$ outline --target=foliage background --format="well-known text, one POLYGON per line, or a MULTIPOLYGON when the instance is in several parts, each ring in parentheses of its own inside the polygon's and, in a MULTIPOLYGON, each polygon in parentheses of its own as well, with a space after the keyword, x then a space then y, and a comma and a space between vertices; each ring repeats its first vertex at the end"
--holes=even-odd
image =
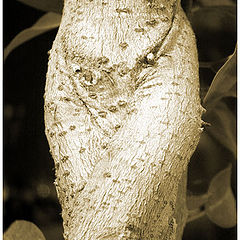
MULTIPOLYGON (((5 63, 3 72, 4 82, 3 86, 4 90, 4 167, 4 219, 3 223, 4 231, 15 219, 23 219, 31 221, 37 225, 44 233, 48 240, 63 239, 61 234, 62 230, 60 214, 61 210, 56 197, 55 188, 53 184, 54 178, 53 164, 44 132, 43 105, 43 98, 48 57, 47 52, 50 48, 55 37, 57 30, 53 30, 38 37, 22 45, 10 54, 5 63)), ((24 29, 32 25, 44 12, 35 9, 22 4, 14 0, 5 0, 3 6, 4 16, 4 31, 3 38, 5 47, 15 35, 24 29)))
MULTIPOLYGON (((3 226, 4 232, 15 219, 24 219, 35 223, 43 232, 47 240, 63 240, 62 234, 61 213, 53 183, 54 179, 53 162, 50 155, 44 132, 43 109, 43 98, 48 57, 47 53, 51 46, 57 32, 55 29, 25 43, 13 51, 6 60, 3 73, 4 81, 3 85, 4 93, 4 217, 3 226)), ((205 0, 199 1, 195 0, 192 5, 205 6, 215 4, 215 8, 211 10, 203 8, 188 16, 192 18, 192 24, 197 37, 200 65, 201 95, 205 95, 217 71, 229 55, 233 53, 236 42, 236 12, 216 10, 216 6, 222 5, 233 6, 237 1, 225 0, 205 0)), ((190 164, 188 189, 190 193, 197 195, 205 193, 212 178, 221 170, 227 167, 230 162, 233 169, 231 183, 234 195, 236 196, 236 160, 231 151, 218 141, 213 141, 211 136, 206 138, 193 156, 190 164)), ((4 49, 14 37, 19 32, 34 24, 45 12, 32 8, 15 0, 3 0, 3 7, 3 31, 4 49)), ((204 216, 187 224, 184 234, 183 240, 195 240, 236 239, 236 227, 224 229, 211 222, 208 217, 204 216)), ((236 115, 236 98, 228 97, 225 101, 228 111, 236 115)), ((186 0, 181 2, 187 10, 190 1, 186 0)), ((232 122, 233 127, 236 122, 232 122)))

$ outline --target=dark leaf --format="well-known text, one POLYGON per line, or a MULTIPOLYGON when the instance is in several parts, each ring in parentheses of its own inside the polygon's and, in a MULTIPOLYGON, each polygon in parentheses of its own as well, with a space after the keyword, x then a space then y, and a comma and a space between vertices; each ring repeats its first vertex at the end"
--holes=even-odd
POLYGON ((187 16, 190 17, 193 4, 193 0, 181 0, 181 5, 187 16))
POLYGON ((236 147, 237 149, 236 140, 236 117, 234 112, 228 107, 227 103, 223 100, 217 103, 214 108, 207 112, 203 117, 205 121, 211 124, 211 125, 212 126, 206 127, 206 133, 211 136, 218 142, 232 153, 235 159, 236 159, 236 147))
POLYGON ((216 61, 227 57, 233 53, 237 41, 236 34, 236 6, 216 6, 214 7, 204 7, 196 9, 192 12, 191 21, 192 26, 197 38, 197 43, 199 55, 199 61, 202 62, 216 61))
POLYGON ((3 239, 6 240, 46 240, 43 234, 39 228, 34 224, 31 222, 23 220, 17 220, 11 224, 4 234, 3 239))
POLYGON ((212 180, 209 187, 208 194, 209 198, 207 203, 205 205, 206 209, 206 213, 210 220, 219 226, 223 228, 227 228, 234 227, 236 224, 236 202, 232 192, 231 185, 231 166, 230 166, 225 169, 219 172, 212 180))
POLYGON ((203 101, 203 106, 208 110, 209 110, 214 107, 218 101, 225 97, 236 97, 236 85, 237 79, 236 75, 237 71, 236 67, 237 55, 237 49, 235 49, 234 53, 221 68, 217 73, 214 78, 206 95, 203 101))
POLYGON ((212 126, 206 126, 205 130, 202 134, 198 145, 196 150, 193 155, 189 164, 188 179, 188 190, 195 195, 200 195, 205 194, 208 190, 209 185, 212 179, 216 174, 227 166, 230 161, 236 161, 236 160, 232 153, 227 149, 221 146, 223 145, 208 133, 208 129, 212 128, 212 126))
POLYGON ((63 8, 63 0, 16 0, 22 3, 30 6, 40 10, 48 12, 52 12, 61 13, 63 8))
POLYGON ((221 6, 225 5, 226 6, 230 6, 234 5, 234 2, 231 0, 209 0, 211 1, 207 0, 198 0, 199 3, 204 6, 218 6, 222 5, 221 6))
POLYGON ((204 194, 200 195, 188 195, 187 198, 187 207, 189 211, 190 209, 190 211, 201 207, 202 206, 208 201, 208 196, 207 194, 204 194))
POLYGON ((223 228, 228 228, 236 226, 236 204, 234 196, 232 192, 231 185, 231 164, 228 167, 222 170, 215 175, 210 184, 208 190, 206 194, 198 195, 193 195, 187 196, 188 218, 187 222, 190 222, 202 217, 206 214, 210 220, 219 226, 223 228))
POLYGON ((217 73, 219 70, 226 62, 231 56, 227 57, 222 59, 220 59, 216 61, 208 62, 199 62, 199 67, 202 68, 208 68, 212 70, 213 72, 217 73))
POLYGON ((31 27, 24 30, 17 35, 8 45, 4 50, 4 61, 10 53, 12 51, 17 47, 29 40, 41 34, 58 27, 60 23, 61 19, 61 15, 56 13, 49 12, 44 15, 31 27))

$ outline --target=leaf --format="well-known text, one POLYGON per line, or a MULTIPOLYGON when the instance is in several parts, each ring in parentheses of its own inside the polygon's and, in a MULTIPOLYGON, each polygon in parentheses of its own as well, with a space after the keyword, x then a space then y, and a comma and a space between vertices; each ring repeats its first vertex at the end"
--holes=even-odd
POLYGON ((17 0, 20 2, 24 4, 35 8, 40 10, 48 12, 52 12, 61 13, 63 8, 63 0, 17 0))
POLYGON ((233 56, 230 56, 228 57, 214 61, 210 62, 199 62, 199 67, 202 68, 208 68, 212 70, 213 72, 217 73, 221 67, 225 64, 228 59, 232 57, 233 56))
POLYGON ((236 203, 231 187, 231 165, 225 169, 219 172, 212 180, 209 187, 208 193, 209 197, 208 201, 205 205, 206 209, 206 213, 210 220, 219 226, 223 228, 227 228, 234 227, 236 224, 236 203))
POLYGON ((210 184, 207 193, 200 195, 193 195, 187 196, 188 218, 187 222, 190 222, 207 215, 210 220, 219 226, 223 228, 228 228, 236 226, 236 203, 231 187, 231 164, 228 167, 220 171, 215 175, 210 184))
POLYGON ((4 50, 4 61, 10 53, 16 48, 27 41, 41 34, 58 27, 60 23, 61 19, 61 16, 62 15, 50 12, 44 15, 32 26, 31 27, 24 30, 18 34, 16 36, 8 45, 4 50))
POLYGON ((191 20, 191 24, 196 35, 199 57, 199 61, 204 62, 212 61, 216 61, 219 59, 225 58, 233 53, 236 43, 237 39, 236 34, 236 6, 215 6, 213 7, 206 7, 198 8, 192 12, 191 20))
POLYGON ((204 6, 217 6, 221 5, 221 6, 225 5, 226 6, 230 6, 234 5, 234 2, 230 0, 210 0, 212 1, 206 0, 199 0, 200 3, 204 6))
POLYGON ((202 206, 208 201, 208 196, 207 194, 204 194, 200 195, 188 195, 187 198, 187 207, 189 211, 190 209, 190 211, 201 207, 202 206))
POLYGON ((232 55, 220 69, 215 76, 205 97, 203 101, 203 106, 208 110, 214 107, 214 106, 218 101, 224 97, 236 97, 236 85, 237 79, 236 75, 237 71, 236 67, 237 53, 237 48, 236 48, 233 55, 232 55))
POLYGON ((207 112, 206 113, 203 117, 204 121, 205 121, 211 124, 212 125, 206 128, 206 133, 211 136, 218 142, 232 153, 235 159, 236 159, 236 152, 237 148, 236 139, 236 118, 235 114, 228 106, 224 100, 222 100, 217 103, 214 108, 207 112))
POLYGON ((39 228, 34 224, 31 222, 23 220, 15 220, 6 231, 4 234, 3 239, 6 240, 46 240, 43 234, 39 228))
POLYGON ((188 17, 190 17, 192 8, 193 6, 193 0, 181 0, 181 5, 184 11, 188 17))
MULTIPOLYGON (((209 185, 214 176, 220 171, 226 167, 229 162, 235 162, 236 160, 235 156, 226 147, 222 147, 222 143, 215 139, 209 132, 213 126, 206 126, 205 129, 201 135, 199 143, 194 153, 191 158, 188 168, 189 169, 188 174, 188 190, 195 195, 199 195, 204 194, 208 191, 209 185)), ((223 131, 221 128, 219 131, 223 131)))

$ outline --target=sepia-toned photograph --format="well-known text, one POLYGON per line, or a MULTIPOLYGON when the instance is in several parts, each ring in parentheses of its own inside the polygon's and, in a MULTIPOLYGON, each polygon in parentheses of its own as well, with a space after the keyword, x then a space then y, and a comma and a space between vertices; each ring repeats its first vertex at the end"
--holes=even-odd
POLYGON ((3 0, 3 207, 3 240, 237 240, 237 4, 237 0, 3 0))

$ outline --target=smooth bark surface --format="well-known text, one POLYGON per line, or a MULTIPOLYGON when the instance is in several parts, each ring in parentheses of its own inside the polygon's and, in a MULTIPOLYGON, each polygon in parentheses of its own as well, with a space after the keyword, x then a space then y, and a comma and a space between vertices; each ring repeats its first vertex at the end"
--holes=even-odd
POLYGON ((45 97, 45 115, 46 133, 56 168, 56 186, 59 199, 62 206, 65 239, 72 240, 89 239, 180 239, 186 222, 186 204, 185 206, 187 164, 198 142, 201 131, 201 116, 203 109, 200 104, 198 76, 198 61, 194 35, 179 2, 174 0, 167 1, 163 0, 153 1, 140 0, 132 1, 66 0, 61 24, 50 54, 45 97))

